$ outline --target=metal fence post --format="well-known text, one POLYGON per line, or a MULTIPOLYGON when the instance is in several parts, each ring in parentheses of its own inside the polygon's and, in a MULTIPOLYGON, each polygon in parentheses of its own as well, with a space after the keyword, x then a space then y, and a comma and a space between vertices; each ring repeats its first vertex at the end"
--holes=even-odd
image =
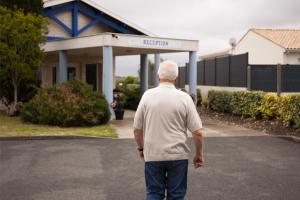
POLYGON ((279 97, 282 91, 282 66, 279 62, 277 65, 277 94, 279 97))
POLYGON ((228 68, 228 85, 230 88, 231 84, 231 57, 233 56, 229 55, 228 58, 228 63, 229 61, 228 65, 229 63, 228 68))
POLYGON ((214 86, 217 86, 217 57, 215 57, 214 62, 214 86))
POLYGON ((251 67, 249 64, 247 67, 247 90, 251 90, 251 67))

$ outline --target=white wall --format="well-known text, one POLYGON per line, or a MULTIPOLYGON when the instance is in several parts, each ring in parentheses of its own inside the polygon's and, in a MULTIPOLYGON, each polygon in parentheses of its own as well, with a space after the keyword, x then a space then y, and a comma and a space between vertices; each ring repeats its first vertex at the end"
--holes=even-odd
POLYGON ((251 31, 249 31, 245 36, 237 45, 233 53, 238 54, 249 53, 249 64, 273 64, 284 63, 284 52, 285 50, 267 39, 266 39, 259 35, 251 31))
POLYGON ((285 64, 295 64, 299 65, 300 63, 300 53, 285 53, 284 58, 285 64))

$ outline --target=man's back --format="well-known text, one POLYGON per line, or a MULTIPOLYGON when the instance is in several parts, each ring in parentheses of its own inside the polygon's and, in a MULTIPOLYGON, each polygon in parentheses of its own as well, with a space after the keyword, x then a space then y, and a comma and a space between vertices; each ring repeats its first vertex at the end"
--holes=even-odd
POLYGON ((192 131, 202 128, 201 121, 196 111, 195 114, 195 107, 191 98, 188 94, 176 89, 174 85, 170 83, 161 83, 158 87, 148 90, 143 96, 136 114, 134 126, 136 128, 143 128, 144 138, 144 151, 145 161, 152 161, 173 160, 188 159, 189 148, 186 144, 187 134, 187 127, 192 131))
POLYGON ((189 149, 186 143, 187 137, 187 128, 191 131, 194 139, 195 147, 195 155, 193 161, 195 168, 200 168, 203 164, 203 151, 202 124, 193 101, 189 95, 176 89, 174 85, 178 76, 178 65, 172 61, 165 61, 160 64, 158 71, 159 86, 153 89, 146 91, 140 102, 134 118, 134 134, 138 147, 139 155, 145 162, 145 179, 147 195, 147 200, 163 200, 165 196, 165 191, 167 191, 167 200, 183 200, 186 193, 187 186, 188 158, 189 149))

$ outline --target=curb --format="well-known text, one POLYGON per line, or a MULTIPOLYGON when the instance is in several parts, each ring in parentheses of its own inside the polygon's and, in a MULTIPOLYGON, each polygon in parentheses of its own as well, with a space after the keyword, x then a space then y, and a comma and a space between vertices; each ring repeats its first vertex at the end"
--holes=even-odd
POLYGON ((275 137, 286 140, 298 143, 300 143, 300 137, 296 136, 288 136, 284 135, 281 135, 277 136, 273 136, 275 137))
POLYGON ((74 139, 117 139, 119 138, 103 137, 89 136, 71 135, 66 135, 58 136, 50 135, 48 136, 10 136, 0 137, 0 141, 14 141, 31 140, 55 140, 74 139))

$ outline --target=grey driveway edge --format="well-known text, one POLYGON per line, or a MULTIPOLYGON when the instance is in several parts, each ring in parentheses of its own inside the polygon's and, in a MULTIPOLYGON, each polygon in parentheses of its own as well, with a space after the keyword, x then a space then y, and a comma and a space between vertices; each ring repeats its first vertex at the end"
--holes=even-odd
POLYGON ((296 136, 291 136, 281 135, 277 136, 271 135, 269 136, 276 137, 282 139, 289 140, 287 141, 292 141, 298 143, 300 143, 300 137, 296 136))
POLYGON ((0 141, 16 141, 21 140, 19 141, 26 140, 49 140, 66 139, 117 139, 119 138, 105 137, 88 136, 72 135, 62 135, 60 136, 50 135, 48 136, 16 136, 0 137, 0 141))

